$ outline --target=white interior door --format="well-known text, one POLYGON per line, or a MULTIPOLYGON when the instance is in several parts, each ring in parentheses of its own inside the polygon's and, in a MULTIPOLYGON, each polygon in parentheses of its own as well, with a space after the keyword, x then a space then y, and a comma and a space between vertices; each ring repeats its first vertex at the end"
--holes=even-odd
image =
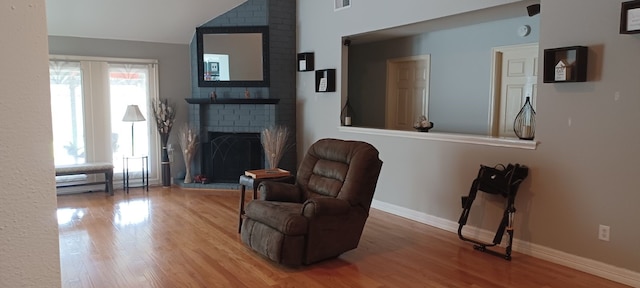
POLYGON ((515 118, 524 104, 526 97, 531 97, 531 103, 535 107, 537 96, 538 58, 538 43, 535 44, 521 45, 498 48, 494 50, 495 56, 496 78, 497 80, 495 84, 497 89, 495 93, 498 103, 495 107, 499 107, 497 110, 497 127, 493 127, 492 131, 494 136, 516 137, 513 129, 513 125, 515 118))
POLYGON ((429 55, 423 55, 414 57, 389 60, 387 64, 386 118, 385 125, 387 129, 402 130, 413 130, 413 123, 422 115, 428 116, 429 72, 430 68, 429 55))

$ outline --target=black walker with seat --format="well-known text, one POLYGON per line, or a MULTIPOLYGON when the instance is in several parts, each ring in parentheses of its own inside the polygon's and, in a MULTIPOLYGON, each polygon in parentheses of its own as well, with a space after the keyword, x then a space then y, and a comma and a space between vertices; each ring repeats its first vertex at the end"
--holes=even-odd
POLYGON ((518 164, 508 164, 506 167, 500 163, 499 165, 492 167, 481 165, 477 177, 473 182, 468 196, 462 196, 462 204, 463 210, 459 220, 458 236, 462 240, 474 243, 474 249, 511 260, 511 256, 513 236, 513 218, 516 210, 514 205, 515 199, 519 186, 528 175, 528 167, 518 164), (492 243, 487 243, 477 240, 467 238, 462 235, 462 228, 467 222, 472 204, 476 197, 477 191, 482 191, 491 194, 502 195, 506 200, 505 208, 502 219, 499 226, 492 243), (504 235, 505 229, 508 234, 508 241, 505 253, 497 252, 486 248, 495 246, 500 244, 504 235))

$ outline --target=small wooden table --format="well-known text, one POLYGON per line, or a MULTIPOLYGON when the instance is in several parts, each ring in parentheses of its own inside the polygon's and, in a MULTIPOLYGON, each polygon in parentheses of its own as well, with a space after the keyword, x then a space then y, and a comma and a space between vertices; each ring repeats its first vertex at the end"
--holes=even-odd
MULTIPOLYGON (((245 197, 246 187, 252 188, 253 192, 253 199, 257 199, 257 189, 260 183, 264 181, 272 181, 288 183, 293 184, 295 181, 295 177, 291 175, 287 175, 281 176, 281 175, 274 177, 260 178, 261 173, 258 173, 257 179, 250 176, 245 175, 241 175, 239 179, 239 183, 241 187, 239 210, 239 216, 238 233, 240 233, 242 224, 242 218, 244 214, 245 197)), ((247 173, 250 175, 255 175, 257 174, 251 173, 247 173)), ((259 170, 251 170, 255 172, 259 170)))

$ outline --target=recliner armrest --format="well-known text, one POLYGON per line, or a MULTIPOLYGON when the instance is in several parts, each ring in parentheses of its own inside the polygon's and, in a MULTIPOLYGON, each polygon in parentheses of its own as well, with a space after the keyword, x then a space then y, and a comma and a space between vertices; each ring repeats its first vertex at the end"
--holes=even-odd
POLYGON ((291 202, 300 203, 302 202, 302 197, 301 192, 297 186, 293 184, 278 182, 268 181, 264 181, 259 184, 258 189, 260 193, 259 199, 269 201, 291 202))
POLYGON ((307 200, 303 205, 302 213, 305 217, 324 216, 330 216, 346 214, 348 213, 351 207, 350 203, 345 200, 334 198, 315 197, 307 200))

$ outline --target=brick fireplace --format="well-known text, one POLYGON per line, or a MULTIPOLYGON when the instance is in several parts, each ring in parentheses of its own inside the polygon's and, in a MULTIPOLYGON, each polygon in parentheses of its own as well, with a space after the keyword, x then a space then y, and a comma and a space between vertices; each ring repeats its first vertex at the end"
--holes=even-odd
MULTIPOLYGON (((260 139, 262 129, 276 125, 275 117, 280 99, 247 99, 235 98, 219 99, 214 101, 207 98, 191 98, 186 100, 190 104, 190 122, 199 128, 200 142, 199 151, 194 160, 192 170, 197 172, 193 175, 202 174, 206 176, 212 184, 220 184, 222 189, 236 186, 223 184, 237 184, 239 176, 246 170, 263 169, 266 163, 260 139)), ((284 168, 286 164, 283 160, 281 167, 285 169, 292 169, 291 166, 284 168)), ((290 141, 295 141, 292 135, 290 141)))
MULTIPOLYGON (((191 54, 192 96, 186 100, 189 104, 189 124, 200 129, 199 137, 210 142, 212 133, 245 134, 258 135, 264 128, 279 125, 287 127, 290 133, 290 144, 295 143, 296 119, 296 102, 295 98, 296 60, 296 4, 288 0, 250 0, 226 13, 207 22, 201 27, 258 26, 264 25, 269 26, 269 65, 270 83, 269 87, 199 87, 197 79, 197 55, 195 37, 190 46, 191 54), (210 95, 214 90, 218 96, 215 102, 210 101, 210 95), (249 90, 251 98, 245 99, 245 89, 249 90)), ((211 164, 209 156, 204 156, 202 143, 192 166, 193 175, 210 173, 207 169, 214 169, 216 164, 211 164)), ((294 173, 297 165, 295 144, 286 152, 281 161, 279 166, 294 173)), ((217 188, 238 188, 239 173, 234 180, 232 176, 207 186, 217 188)), ((245 153, 244 148, 230 153, 245 153)), ((264 168, 264 156, 261 160, 264 168)), ((230 173, 235 175, 240 170, 230 173)))

